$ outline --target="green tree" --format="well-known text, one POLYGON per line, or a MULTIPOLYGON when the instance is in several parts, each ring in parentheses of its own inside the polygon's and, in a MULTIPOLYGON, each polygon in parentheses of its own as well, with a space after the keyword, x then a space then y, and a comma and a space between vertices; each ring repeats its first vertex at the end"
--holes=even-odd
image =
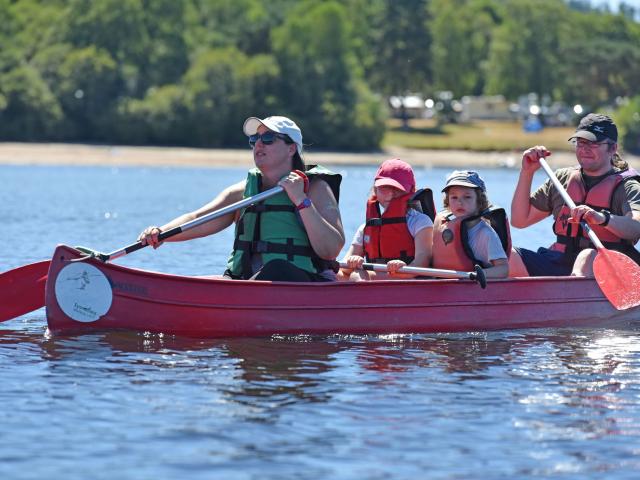
POLYGON ((367 81, 374 91, 387 95, 402 94, 410 92, 422 92, 428 89, 432 82, 431 36, 428 25, 429 17, 428 0, 376 0, 372 1, 352 0, 350 7, 350 19, 355 19, 361 16, 367 20, 364 25, 360 19, 355 35, 358 47, 355 51, 364 67, 367 81), (368 48, 362 49, 363 43, 368 48))
POLYGON ((67 9, 68 25, 66 32, 67 40, 77 47, 86 47, 93 46, 98 49, 107 51, 116 62, 128 62, 145 63, 150 42, 149 34, 145 26, 145 3, 141 0, 103 0, 96 2, 89 0, 69 0, 67 9))
POLYGON ((45 138, 55 139, 63 116, 62 110, 57 100, 42 78, 37 70, 29 66, 20 66, 0 76, 0 138, 9 140, 30 141, 39 140, 45 138))
POLYGON ((126 95, 136 97, 143 95, 150 86, 173 83, 180 79, 187 69, 189 60, 185 35, 186 23, 185 19, 187 2, 170 0, 103 0, 96 2, 89 0, 71 0, 66 10, 68 19, 64 29, 65 41, 72 44, 78 49, 92 46, 109 53, 116 63, 123 82, 122 87, 126 95))
POLYGON ((494 30, 502 21, 499 3, 493 0, 432 0, 430 4, 431 17, 430 28, 432 39, 434 90, 451 90, 456 98, 465 95, 482 95, 485 85, 485 69, 494 30))
POLYGON ((264 109, 273 107, 274 99, 271 85, 279 73, 274 59, 267 56, 248 57, 233 47, 214 49, 204 52, 196 59, 184 78, 182 83, 188 94, 190 138, 194 144, 206 146, 216 146, 245 144, 246 140, 243 136, 241 128, 244 120, 248 115, 261 114, 264 109))
POLYGON ((148 35, 149 42, 146 46, 146 58, 142 68, 143 86, 155 86, 175 83, 183 76, 189 66, 188 48, 185 37, 186 22, 185 18, 186 12, 186 2, 171 0, 147 0, 143 2, 144 10, 143 23, 148 35))
POLYGON ((182 85, 165 85, 157 88, 151 87, 143 99, 128 98, 123 100, 118 107, 118 116, 120 121, 116 125, 115 135, 123 142, 133 144, 177 145, 187 143, 190 136, 189 110, 190 102, 188 93, 182 85))
POLYGON ((10 1, 6 11, 0 4, 0 16, 9 14, 11 23, 9 27, 12 33, 7 44, 2 43, 3 49, 7 45, 12 49, 20 52, 21 61, 28 63, 44 48, 60 43, 63 39, 62 29, 65 24, 65 9, 63 0, 53 0, 49 1, 37 0, 10 1))
POLYGON ((271 52, 271 45, 270 34, 272 29, 282 24, 289 13, 300 0, 272 0, 267 4, 259 0, 192 0, 187 3, 185 14, 187 26, 186 37, 190 52, 195 55, 204 50, 225 47, 234 47, 249 55, 271 52))
POLYGON ((91 46, 85 48, 71 51, 65 58, 58 70, 58 80, 55 90, 69 124, 67 135, 74 140, 105 140, 110 137, 111 123, 116 120, 110 114, 119 92, 119 79, 116 62, 112 58, 108 52, 91 46))
POLYGON ((383 116, 379 101, 359 78, 354 56, 350 48, 350 33, 345 10, 338 2, 329 1, 322 3, 306 2, 300 4, 283 25, 273 31, 273 47, 280 66, 281 78, 279 97, 286 103, 280 113, 291 116, 299 121, 305 133, 305 141, 324 148, 372 148, 379 144, 384 129, 383 116))
POLYGON ((534 92, 541 96, 548 95, 554 98, 556 86, 561 82, 560 74, 563 59, 559 55, 560 47, 567 32, 565 19, 569 12, 565 4, 559 0, 505 0, 504 5, 504 20, 495 30, 487 63, 487 84, 484 93, 493 94, 503 94, 508 98, 514 99, 525 93, 534 92))
POLYGON ((0 0, 0 45, 3 45, 0 49, 0 73, 8 71, 18 66, 20 62, 22 52, 17 47, 11 40, 17 36, 18 28, 16 15, 11 6, 10 0, 0 0))
POLYGON ((623 148, 628 152, 633 154, 640 155, 640 94, 632 98, 614 114, 616 122, 620 129, 620 137, 623 148))
POLYGON ((572 15, 569 22, 571 34, 567 36, 561 50, 563 61, 560 67, 562 81, 557 84, 562 97, 571 102, 587 103, 595 107, 613 102, 615 98, 635 95, 640 80, 640 25, 620 15, 616 16, 590 13, 572 15))

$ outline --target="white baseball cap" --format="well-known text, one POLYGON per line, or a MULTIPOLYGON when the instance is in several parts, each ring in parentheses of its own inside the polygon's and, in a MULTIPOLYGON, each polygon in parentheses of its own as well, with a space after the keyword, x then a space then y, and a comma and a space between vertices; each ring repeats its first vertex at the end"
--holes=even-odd
POLYGON ((243 128, 245 135, 250 136, 256 134, 260 125, 264 125, 268 130, 275 132, 288 135, 298 148, 298 154, 302 155, 303 147, 301 130, 294 121, 286 117, 280 116, 272 116, 262 119, 255 117, 250 117, 245 120, 243 128))

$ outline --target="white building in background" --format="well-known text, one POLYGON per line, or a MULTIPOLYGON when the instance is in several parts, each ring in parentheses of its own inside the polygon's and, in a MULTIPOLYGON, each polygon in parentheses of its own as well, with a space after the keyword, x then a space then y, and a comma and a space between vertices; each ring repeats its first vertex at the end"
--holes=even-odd
POLYGON ((475 120, 515 120, 517 116, 512 103, 508 101, 501 95, 493 96, 463 96, 460 101, 461 106, 460 119, 461 122, 467 122, 475 120))
POLYGON ((409 94, 405 96, 393 96, 389 97, 389 103, 394 117, 402 118, 404 114, 407 118, 425 118, 427 109, 424 98, 421 94, 409 94))

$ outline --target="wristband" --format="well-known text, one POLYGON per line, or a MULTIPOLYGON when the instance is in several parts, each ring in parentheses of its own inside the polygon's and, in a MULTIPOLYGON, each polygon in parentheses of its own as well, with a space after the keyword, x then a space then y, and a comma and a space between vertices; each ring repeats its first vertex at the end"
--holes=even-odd
POLYGON ((311 200, 307 197, 300 203, 301 204, 296 205, 296 210, 300 211, 311 206, 312 204, 311 200))
POLYGON ((604 209, 600 211, 605 215, 605 220, 598 226, 606 227, 609 223, 611 218, 611 214, 608 210, 604 209))

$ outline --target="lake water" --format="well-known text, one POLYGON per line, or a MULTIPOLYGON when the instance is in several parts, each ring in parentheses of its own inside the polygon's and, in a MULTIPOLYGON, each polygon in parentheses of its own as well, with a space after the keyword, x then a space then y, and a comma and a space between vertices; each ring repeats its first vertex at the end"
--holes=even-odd
MULTIPOLYGON (((0 479, 175 479, 529 479, 636 479, 640 470, 640 336, 638 330, 570 329, 429 335, 299 337, 199 340, 123 332, 65 337, 47 337, 44 309, 0 325, 0 479)), ((0 201, 4 218, 0 258, 0 272, 50 257, 56 244, 83 245, 109 253, 133 242, 141 229, 150 224, 160 224, 211 199, 223 187, 244 177, 242 169, 106 168, 0 166, 0 201)), ((222 272, 233 236, 230 231, 204 239, 136 252, 116 262, 166 272, 201 275, 222 272)), ((376 167, 338 167, 344 177, 341 208, 348 238, 363 220, 363 206, 376 167)), ((482 169, 493 202, 508 207, 517 176, 513 169, 482 169)), ((512 231, 514 244, 534 248, 552 241, 548 221, 525 231, 512 231)), ((440 190, 448 169, 417 170, 418 183, 440 190)))

